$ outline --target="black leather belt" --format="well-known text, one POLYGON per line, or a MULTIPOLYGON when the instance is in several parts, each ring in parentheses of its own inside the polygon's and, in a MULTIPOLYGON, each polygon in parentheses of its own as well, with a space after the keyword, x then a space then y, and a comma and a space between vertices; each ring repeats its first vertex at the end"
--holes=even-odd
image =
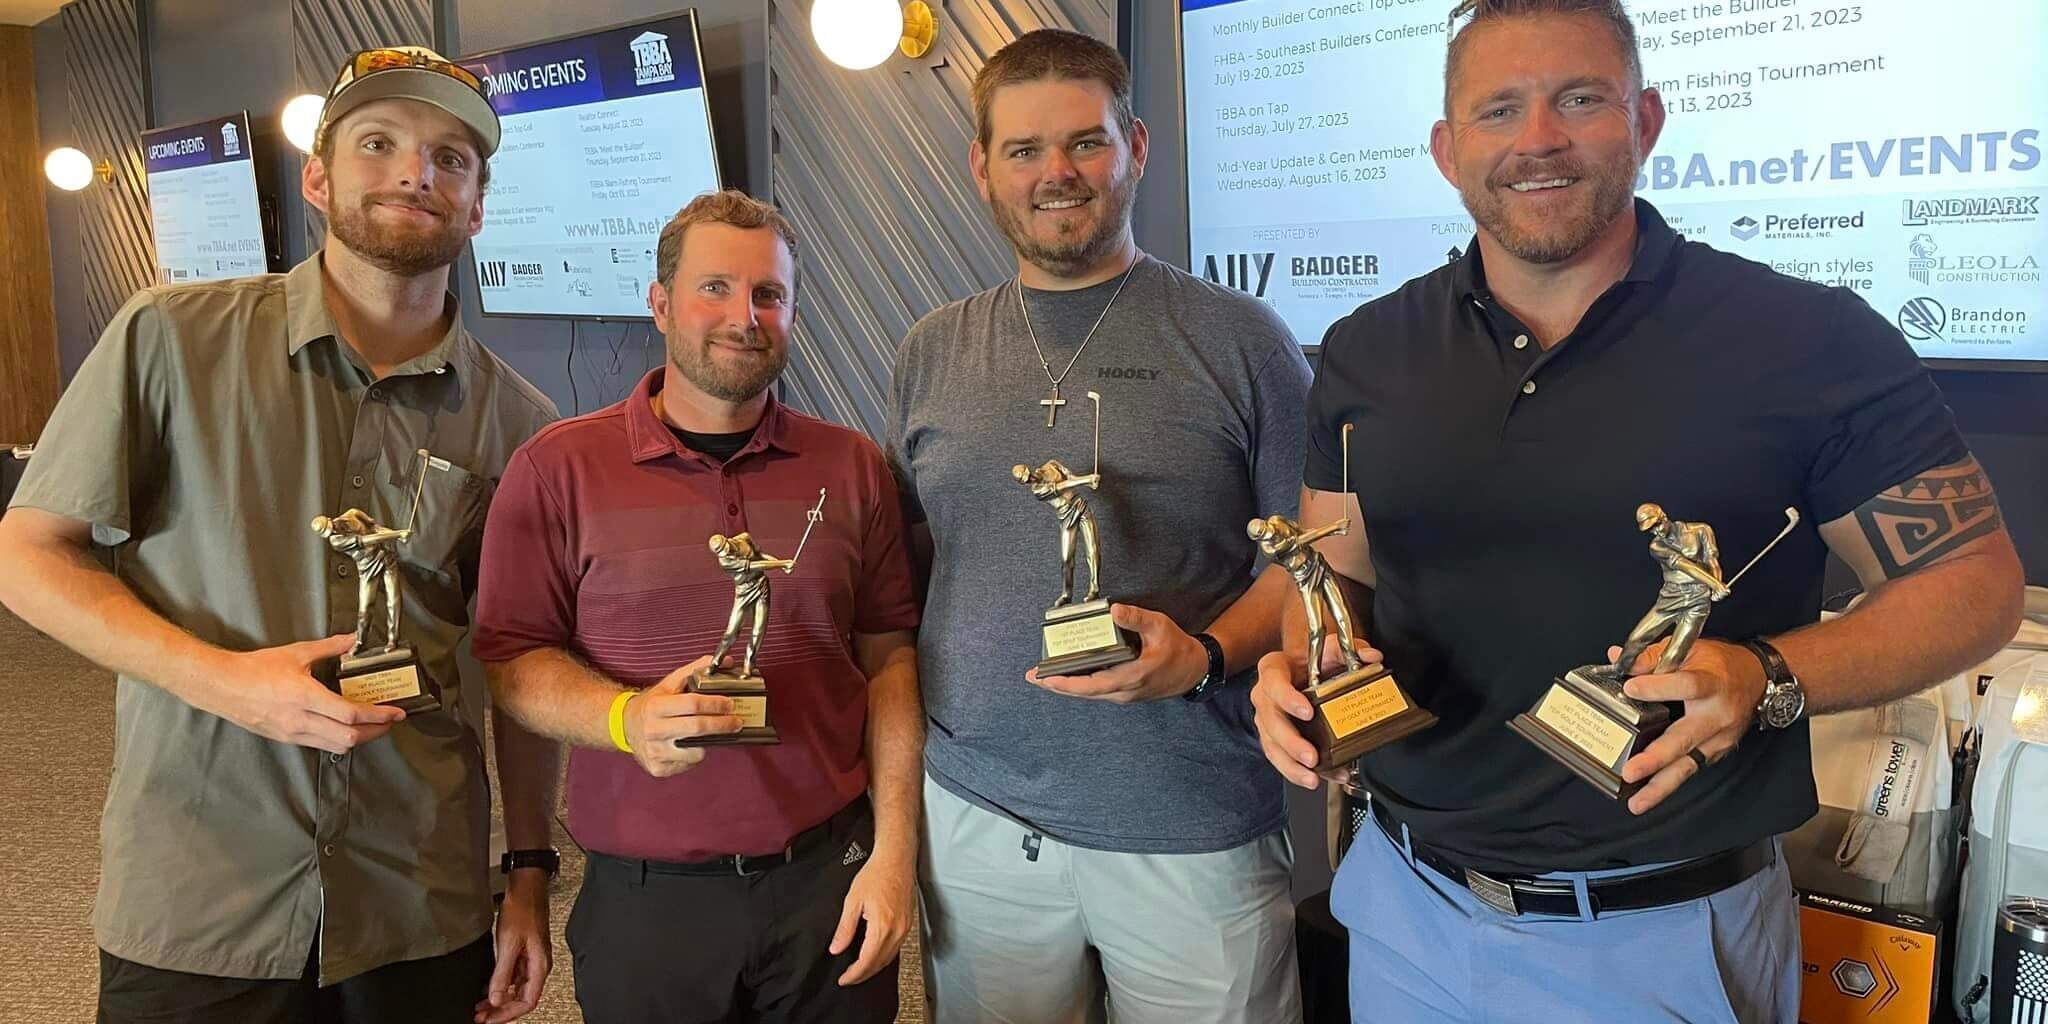
MULTIPOLYGON (((1637 875, 1590 880, 1586 883, 1589 908, 1594 915, 1667 906, 1703 898, 1742 882, 1775 862, 1775 844, 1767 839, 1743 847, 1637 875)), ((1488 905, 1505 914, 1577 918, 1582 914, 1572 881, 1483 873, 1467 867, 1410 835, 1408 846, 1415 860, 1470 891, 1488 905)), ((1373 802, 1370 816, 1398 849, 1402 844, 1400 824, 1373 802)))
POLYGON ((733 854, 696 862, 675 862, 619 857, 591 850, 589 857, 593 863, 608 864, 632 873, 666 875, 709 876, 752 876, 789 863, 829 840, 834 834, 844 832, 870 811, 870 802, 867 794, 862 794, 825 821, 799 833, 780 852, 757 855, 733 854))

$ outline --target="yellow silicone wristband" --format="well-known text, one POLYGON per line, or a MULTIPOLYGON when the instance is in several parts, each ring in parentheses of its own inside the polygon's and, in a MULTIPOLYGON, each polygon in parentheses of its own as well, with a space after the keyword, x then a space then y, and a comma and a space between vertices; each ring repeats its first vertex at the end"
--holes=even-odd
POLYGON ((627 690, 617 695, 611 705, 608 718, 611 739, 618 750, 629 754, 633 752, 625 730, 625 709, 630 700, 639 695, 638 691, 627 690))

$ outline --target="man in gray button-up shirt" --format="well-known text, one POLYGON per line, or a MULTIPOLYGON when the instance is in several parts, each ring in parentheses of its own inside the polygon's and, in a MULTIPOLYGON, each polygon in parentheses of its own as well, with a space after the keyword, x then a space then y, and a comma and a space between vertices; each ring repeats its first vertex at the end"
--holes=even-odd
MULTIPOLYGON (((178 1020, 293 1021, 322 999, 342 1021, 504 1021, 530 1009, 549 965, 544 874, 516 871, 494 946, 481 711, 457 679, 484 518, 496 479, 516 447, 556 415, 552 403, 464 331, 448 286, 448 265, 481 224, 487 105, 445 105, 446 89, 408 90, 401 83, 335 116, 305 174, 305 194, 331 218, 326 249, 286 274, 143 291, 118 312, 57 407, 0 529, 0 601, 33 625, 118 673, 116 763, 102 824, 102 877, 94 924, 102 955, 101 1021, 190 1007, 178 1020), (403 525, 419 493, 416 529, 395 554, 405 597, 397 632, 441 691, 444 709, 414 715, 346 700, 314 679, 311 666, 349 650, 357 616, 356 566, 308 527, 313 518, 359 507, 383 524, 403 525)), ((544 846, 551 786, 508 768, 505 812, 513 845, 544 846)), ((499 722, 500 751, 521 735, 499 722)))

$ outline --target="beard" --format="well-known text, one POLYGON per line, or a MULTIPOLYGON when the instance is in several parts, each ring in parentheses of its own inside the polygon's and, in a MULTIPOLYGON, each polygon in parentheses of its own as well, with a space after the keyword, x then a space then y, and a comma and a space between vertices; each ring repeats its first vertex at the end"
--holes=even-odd
POLYGON ((704 393, 720 400, 737 403, 749 401, 763 392, 777 379, 787 364, 787 347, 770 344, 756 331, 715 330, 696 342, 671 337, 667 344, 669 361, 690 383, 704 393), (723 365, 712 349, 713 342, 751 347, 766 358, 728 359, 723 365))
POLYGON ((1590 166, 1574 159, 1523 162, 1498 170, 1477 186, 1459 185, 1461 199, 1474 221, 1509 253, 1529 263, 1548 264, 1563 261, 1579 253, 1631 207, 1638 165, 1633 151, 1624 151, 1606 163, 1590 166), (1570 207, 1539 218, 1525 212, 1519 216, 1511 212, 1503 195, 1509 182, 1572 177, 1581 193, 1570 207))
POLYGON ((329 214, 329 228, 337 240, 371 264, 397 276, 412 277, 447 267, 455 261, 468 239, 467 225, 433 203, 403 191, 364 194, 358 203, 336 203, 329 214), (371 215, 375 205, 386 202, 409 205, 426 210, 441 219, 437 226, 417 228, 375 224, 371 215))
POLYGON ((1136 192, 1137 176, 1128 173, 1112 181, 1108 189, 1098 194, 1084 187, 1051 194, 1033 195, 1028 204, 1092 197, 1095 216, 1091 224, 1073 225, 1052 242, 1042 242, 1032 234, 1026 220, 1036 212, 1028 207, 1022 214, 995 198, 992 185, 984 194, 997 227, 1023 260, 1057 277, 1073 277, 1092 269, 1118 247, 1129 225, 1130 208, 1136 192))

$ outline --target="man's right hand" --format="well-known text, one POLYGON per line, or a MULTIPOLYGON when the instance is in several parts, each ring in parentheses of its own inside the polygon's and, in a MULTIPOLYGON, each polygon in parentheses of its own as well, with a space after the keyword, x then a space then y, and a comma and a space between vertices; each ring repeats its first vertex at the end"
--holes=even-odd
MULTIPOLYGON (((1315 707, 1303 691, 1307 681, 1306 661, 1294 651, 1268 653, 1258 661, 1258 677, 1251 696, 1262 750, 1269 762, 1288 782, 1314 791, 1326 778, 1318 772, 1320 753, 1303 734, 1298 723, 1313 719, 1315 707)), ((1346 668, 1342 650, 1335 637, 1326 637, 1322 652, 1322 671, 1325 678, 1346 668)), ((1366 664, 1378 663, 1383 656, 1360 640, 1354 648, 1366 664)))
POLYGON ((628 702, 625 711, 625 730, 636 761, 652 776, 662 779, 692 769, 706 757, 704 747, 677 747, 676 740, 738 732, 743 726, 742 720, 732 713, 733 703, 728 697, 684 692, 691 680, 712 666, 708 655, 681 667, 628 702))
POLYGON ((210 673, 202 691, 187 698, 193 705, 266 738, 340 754, 379 738, 406 716, 400 708, 351 702, 315 679, 310 672, 316 662, 345 655, 355 646, 352 633, 228 655, 222 672, 210 673))

